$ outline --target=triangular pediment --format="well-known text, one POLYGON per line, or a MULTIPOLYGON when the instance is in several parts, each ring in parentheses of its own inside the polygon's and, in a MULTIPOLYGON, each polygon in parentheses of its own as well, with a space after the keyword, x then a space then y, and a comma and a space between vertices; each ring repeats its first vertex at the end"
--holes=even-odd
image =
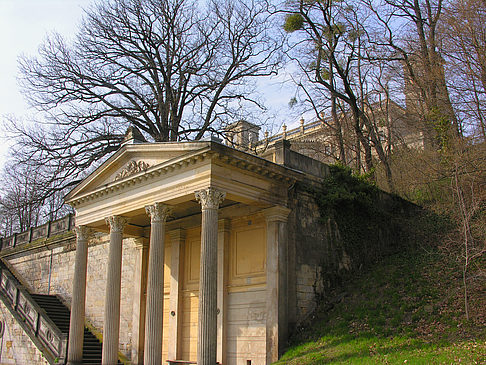
POLYGON ((176 160, 187 154, 191 154, 199 150, 203 150, 209 146, 209 142, 169 142, 165 143, 146 143, 126 144, 105 162, 95 170, 68 194, 65 199, 68 202, 74 199, 78 196, 94 191, 101 187, 107 186, 112 183, 125 179, 148 170, 159 165, 168 163, 172 160, 176 160))

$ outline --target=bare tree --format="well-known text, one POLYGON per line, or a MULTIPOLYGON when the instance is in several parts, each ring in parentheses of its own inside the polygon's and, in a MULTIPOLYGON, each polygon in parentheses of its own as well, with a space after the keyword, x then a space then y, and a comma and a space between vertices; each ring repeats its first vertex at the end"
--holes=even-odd
POLYGON ((365 24, 367 15, 358 2, 336 1, 307 1, 299 0, 290 2, 287 8, 287 15, 284 29, 290 32, 298 32, 301 37, 295 37, 293 46, 288 53, 297 64, 303 77, 297 82, 306 95, 307 101, 318 115, 323 108, 323 103, 330 104, 332 120, 341 152, 340 159, 346 161, 343 144, 343 129, 337 111, 339 102, 344 106, 344 116, 350 118, 355 138, 356 170, 362 170, 361 153, 364 153, 365 170, 372 173, 374 165, 373 158, 373 150, 385 168, 388 183, 391 189, 393 185, 390 166, 377 129, 365 111, 366 104, 370 102, 366 82, 367 67, 364 50, 367 44, 366 28, 365 24))
POLYGON ((45 198, 45 194, 46 188, 40 174, 34 173, 20 165, 11 162, 4 167, 0 181, 2 187, 0 190, 0 234, 9 235, 15 232, 21 232, 50 220, 55 220, 71 212, 71 208, 64 205, 63 198, 65 191, 60 191, 45 198))
POLYGON ((155 141, 172 141, 202 138, 205 133, 220 133, 229 122, 242 117, 252 108, 263 108, 254 90, 253 78, 275 74, 280 64, 278 55, 281 39, 272 37, 269 3, 255 0, 211 0, 206 3, 194 0, 102 0, 86 11, 83 23, 73 43, 68 43, 59 35, 55 34, 47 38, 36 57, 23 57, 21 61, 21 78, 24 91, 30 103, 44 112, 44 126, 24 127, 18 123, 10 123, 19 141, 15 148, 15 153, 23 163, 34 168, 41 163, 52 178, 50 184, 62 189, 79 181, 84 171, 118 149, 129 124, 135 125, 148 139, 155 141))
MULTIPOLYGON (((468 283, 475 278, 470 277, 469 270, 472 265, 477 263, 478 259, 486 253, 486 230, 484 224, 484 218, 486 211, 486 147, 485 143, 465 145, 461 143, 456 146, 456 152, 451 159, 451 190, 453 198, 451 213, 457 224, 458 236, 453 243, 461 248, 462 272, 465 315, 469 320, 468 283)), ((486 272, 479 269, 479 274, 483 276, 478 279, 483 281, 486 272)))
POLYGON ((444 73, 444 60, 440 52, 440 39, 438 28, 443 12, 444 0, 384 0, 380 2, 366 0, 369 9, 374 13, 374 32, 375 36, 372 42, 371 53, 373 58, 391 61, 399 60, 403 66, 403 76, 405 80, 405 94, 407 102, 407 110, 418 119, 430 145, 441 148, 451 136, 459 136, 462 132, 458 123, 456 115, 451 103, 444 73))
POLYGON ((4 202, 4 197, 0 198, 0 237, 6 237, 10 235, 14 232, 14 217, 9 213, 11 213, 5 205, 4 202))
POLYGON ((2 178, 2 183, 3 187, 0 201, 0 205, 2 210, 2 228, 6 234, 11 234, 15 231, 23 231, 32 226, 36 226, 39 222, 42 201, 39 196, 37 186, 34 175, 26 173, 19 168, 14 166, 7 166, 4 171, 2 178))
POLYGON ((455 109, 462 122, 462 128, 467 134, 474 133, 486 140, 486 27, 486 8, 483 0, 459 0, 451 3, 444 10, 444 21, 439 29, 443 39, 441 49, 447 61, 445 67, 448 80, 448 87, 451 92, 451 98, 455 109))

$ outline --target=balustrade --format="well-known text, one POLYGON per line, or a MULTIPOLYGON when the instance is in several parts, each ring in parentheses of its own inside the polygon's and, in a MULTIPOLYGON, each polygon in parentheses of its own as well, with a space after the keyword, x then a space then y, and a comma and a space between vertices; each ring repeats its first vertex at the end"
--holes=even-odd
POLYGON ((67 334, 62 332, 47 315, 43 309, 35 302, 27 291, 10 272, 6 266, 0 262, 0 290, 3 301, 10 311, 16 313, 24 323, 24 327, 30 336, 36 337, 46 348, 50 352, 49 356, 61 365, 65 363, 67 347, 67 334))
POLYGON ((74 217, 70 214, 62 218, 52 221, 46 223, 36 227, 33 227, 24 232, 16 233, 8 237, 0 238, 0 250, 9 249, 23 244, 27 244, 36 240, 44 238, 45 239, 53 236, 71 231, 75 225, 74 217))

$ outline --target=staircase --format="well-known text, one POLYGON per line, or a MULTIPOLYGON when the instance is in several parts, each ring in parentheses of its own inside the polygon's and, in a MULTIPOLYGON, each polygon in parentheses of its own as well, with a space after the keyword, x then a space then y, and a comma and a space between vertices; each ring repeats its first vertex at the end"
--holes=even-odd
MULTIPOLYGON (((56 296, 52 295, 31 294, 20 282, 18 278, 12 273, 2 260, 0 260, 0 298, 11 313, 37 347, 44 355, 50 364, 66 364, 67 342, 69 333, 70 319, 70 311, 56 296)), ((101 364, 102 354, 102 346, 98 339, 85 327, 84 334, 83 357, 83 364, 90 365, 101 364)))
MULTIPOLYGON (((42 309, 44 309, 47 315, 56 325, 62 332, 68 334, 69 332, 70 316, 70 312, 66 306, 54 295, 31 294, 31 296, 42 309)), ((98 339, 87 329, 85 327, 84 334, 83 357, 83 364, 92 365, 101 364, 102 350, 102 346, 98 339)))

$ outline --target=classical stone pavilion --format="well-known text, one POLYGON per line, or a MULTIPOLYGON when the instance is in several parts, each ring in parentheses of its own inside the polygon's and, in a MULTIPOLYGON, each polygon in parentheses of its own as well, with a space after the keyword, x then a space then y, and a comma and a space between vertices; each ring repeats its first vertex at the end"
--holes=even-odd
MULTIPOLYGON (((135 300, 137 304, 131 336, 134 363, 159 364, 167 360, 197 361, 199 365, 230 364, 266 364, 278 359, 279 349, 287 334, 287 222, 289 213, 287 191, 302 173, 267 160, 224 145, 215 140, 173 143, 139 143, 133 138, 67 195, 66 201, 76 209, 76 245, 68 352, 68 364, 79 364, 82 358, 85 315, 87 268, 90 236, 98 232, 109 233, 103 329, 103 364, 115 364, 118 360, 120 321, 122 254, 124 238, 136 238, 139 246, 139 264, 133 278, 135 300)), ((273 156, 271 160, 276 161, 280 156, 273 156)))
MULTIPOLYGON (((302 153, 302 139, 318 127, 304 125, 287 135, 257 140, 259 128, 244 121, 235 124, 227 145, 216 139, 191 142, 146 143, 135 129, 129 133, 122 147, 67 195, 66 200, 75 210, 75 214, 2 239, 0 247, 0 344, 1 362, 8 364, 135 364, 264 365, 276 361, 284 350, 290 333, 307 319, 338 279, 387 252, 399 249, 401 245, 387 225, 376 234, 376 246, 356 245, 350 248, 342 243, 342 233, 336 221, 321 216, 315 193, 329 173, 329 166, 302 153)), ((385 208, 390 198, 384 193, 377 203, 385 208)))

